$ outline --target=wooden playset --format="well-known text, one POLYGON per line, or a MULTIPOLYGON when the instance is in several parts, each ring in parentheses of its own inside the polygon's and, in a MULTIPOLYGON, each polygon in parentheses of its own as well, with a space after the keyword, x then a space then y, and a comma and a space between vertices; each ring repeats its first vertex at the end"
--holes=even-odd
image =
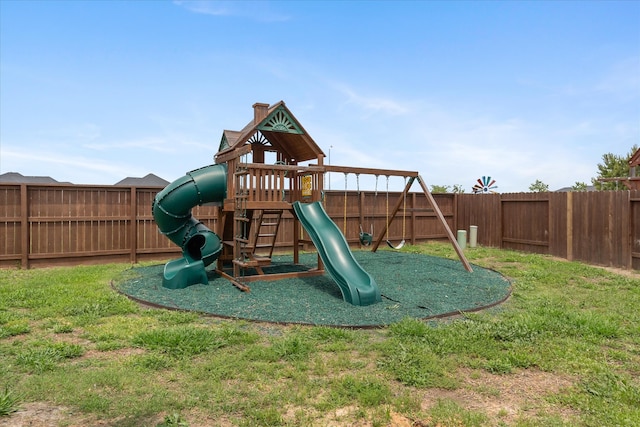
POLYGON ((325 175, 330 172, 361 175, 390 176, 404 177, 406 184, 402 193, 391 209, 387 201, 387 217, 385 227, 376 235, 361 229, 361 242, 376 251, 385 238, 389 226, 405 203, 413 182, 417 181, 445 230, 466 270, 471 268, 433 197, 418 172, 330 165, 325 164, 325 154, 282 101, 273 105, 258 103, 253 105, 254 118, 240 131, 224 130, 214 165, 193 171, 170 185, 157 195, 153 208, 154 216, 162 232, 183 249, 183 258, 171 261, 165 267, 163 286, 171 288, 181 288, 197 283, 207 283, 206 266, 217 260, 216 271, 242 290, 249 290, 248 283, 255 280, 271 280, 329 273, 340 287, 346 301, 356 305, 367 305, 379 301, 379 292, 374 280, 359 269, 342 234, 322 209, 325 175), (265 274, 265 268, 271 264, 277 235, 282 225, 283 212, 290 212, 293 216, 293 264, 298 264, 300 247, 313 243, 318 251, 317 266, 309 270, 272 274, 265 274), (218 219, 213 233, 191 216, 191 207, 210 202, 218 203, 218 219), (246 275, 247 268, 258 274, 246 275))

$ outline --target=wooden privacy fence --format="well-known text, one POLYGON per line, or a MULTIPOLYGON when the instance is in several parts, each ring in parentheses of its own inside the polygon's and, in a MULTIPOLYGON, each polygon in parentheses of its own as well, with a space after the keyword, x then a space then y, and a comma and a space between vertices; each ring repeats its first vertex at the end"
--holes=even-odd
POLYGON ((640 269, 640 190, 628 191, 487 194, 483 195, 460 194, 456 198, 456 227, 464 229, 472 225, 478 225, 478 242, 483 245, 551 255, 571 260, 577 260, 592 264, 630 269, 640 269))
MULTIPOLYGON (((165 259, 177 256, 181 250, 159 232, 151 214, 151 203, 159 187, 88 186, 61 184, 0 184, 0 266, 25 268, 43 266, 103 262, 135 262, 151 259, 165 259)), ((478 244, 545 254, 606 266, 640 269, 640 191, 600 192, 481 194, 433 194, 451 230, 468 229, 470 225, 478 225, 478 244)), ((363 191, 327 191, 325 197, 325 208, 351 245, 358 246, 360 228, 375 235, 382 231, 392 208, 401 196, 401 192, 363 191)), ((408 193, 385 238, 396 244, 403 239, 412 244, 434 239, 444 240, 448 237, 423 193, 408 193)), ((201 206, 193 209, 193 215, 214 231, 218 210, 217 206, 201 206)), ((293 241, 292 227, 282 226, 276 241, 277 250, 290 250, 293 241)), ((293 221, 291 214, 285 213, 283 221, 293 221)))
MULTIPOLYGON (((95 186, 49 184, 0 184, 0 266, 25 268, 52 265, 71 265, 81 263, 110 262, 135 262, 151 259, 163 259, 178 256, 181 250, 159 232, 151 213, 152 200, 162 187, 95 186)), ((388 215, 387 202, 392 206, 401 193, 328 191, 325 198, 325 209, 338 225, 351 245, 358 246, 360 225, 368 231, 373 227, 374 233, 383 230, 388 215)), ((429 239, 446 239, 446 234, 423 194, 411 194, 407 199, 407 209, 403 209, 397 214, 388 234, 389 240, 398 241, 404 238, 409 242, 415 243, 429 239)), ((294 220, 290 212, 285 212, 276 243, 277 250, 290 250, 293 242, 292 227, 286 225, 294 220)), ((218 214, 218 207, 205 205, 193 208, 193 215, 214 231, 218 214)), ((453 229, 453 197, 449 195, 434 195, 449 225, 453 229)))

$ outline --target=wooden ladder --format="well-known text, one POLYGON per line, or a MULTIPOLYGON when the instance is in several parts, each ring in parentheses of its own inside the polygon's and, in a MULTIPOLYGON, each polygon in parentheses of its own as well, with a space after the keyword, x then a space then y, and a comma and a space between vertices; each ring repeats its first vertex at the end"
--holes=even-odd
POLYGON ((255 229, 252 235, 251 242, 248 247, 252 249, 251 251, 254 258, 265 258, 270 260, 273 255, 273 250, 276 245, 276 241, 282 220, 282 210, 276 209, 275 210, 263 209, 258 215, 255 225, 255 229), (269 248, 269 253, 266 257, 257 255, 255 250, 269 248))
POLYGON ((242 268, 247 267, 245 260, 249 241, 248 234, 251 223, 251 213, 246 207, 249 196, 249 192, 246 188, 247 184, 248 170, 239 168, 234 174, 236 182, 235 185, 234 209, 233 234, 233 277, 239 277, 242 268))
MULTIPOLYGON (((259 275, 264 275, 262 267, 270 265, 276 241, 279 228, 282 218, 283 210, 260 210, 257 216, 250 238, 244 237, 236 237, 237 255, 233 262, 238 268, 255 268, 259 275), (269 248, 268 256, 258 255, 255 250, 269 248), (260 241, 268 238, 268 242, 260 241)), ((247 215, 244 217, 236 217, 237 222, 251 222, 252 215, 247 215)))

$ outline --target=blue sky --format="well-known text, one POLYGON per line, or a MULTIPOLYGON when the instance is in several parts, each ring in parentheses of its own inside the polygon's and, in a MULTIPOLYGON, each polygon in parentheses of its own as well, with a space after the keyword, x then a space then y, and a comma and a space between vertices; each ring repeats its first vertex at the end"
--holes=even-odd
MULTIPOLYGON (((429 185, 460 185, 469 193, 480 176, 491 175, 501 192, 528 191, 529 184, 541 179, 552 190, 591 180, 604 153, 624 155, 640 140, 640 1, 494 2, 239 1, 0 1, 0 173, 19 172, 25 175, 45 175, 73 183, 112 184, 126 177, 154 173, 172 182, 188 171, 212 163, 223 129, 239 130, 252 119, 254 102, 276 103, 282 99, 334 164, 419 171, 429 185)), ((344 188, 344 175, 332 174, 332 189, 344 188)), ((401 178, 390 180, 390 188, 402 187, 401 178)), ((355 176, 348 177, 348 188, 355 188, 355 176)), ((362 188, 372 184, 362 179, 362 188)))

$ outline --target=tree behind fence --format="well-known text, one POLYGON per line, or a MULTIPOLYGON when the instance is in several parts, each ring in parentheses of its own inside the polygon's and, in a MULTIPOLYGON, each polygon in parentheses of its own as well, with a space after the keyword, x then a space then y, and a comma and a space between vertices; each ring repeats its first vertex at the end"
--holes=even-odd
MULTIPOLYGON (((165 259, 178 256, 180 250, 158 231, 151 213, 151 204, 155 194, 162 188, 140 187, 14 184, 0 184, 0 267, 30 267, 102 262, 135 262, 152 259, 165 259)), ((470 225, 478 225, 478 241, 480 245, 540 253, 607 266, 640 269, 640 191, 606 191, 599 192, 484 194, 434 194, 436 201, 452 230, 462 229, 469 230, 470 225)), ((358 246, 360 228, 377 236, 382 230, 401 194, 397 192, 327 191, 325 201, 326 210, 353 247, 358 246)), ((413 244, 429 240, 446 240, 446 234, 423 193, 411 193, 403 202, 385 237, 395 244, 403 239, 413 244)), ((293 239, 291 214, 286 214, 278 235, 276 250, 290 251, 293 239)), ((193 209, 193 215, 214 230, 218 209, 214 206, 200 206, 193 209)))

